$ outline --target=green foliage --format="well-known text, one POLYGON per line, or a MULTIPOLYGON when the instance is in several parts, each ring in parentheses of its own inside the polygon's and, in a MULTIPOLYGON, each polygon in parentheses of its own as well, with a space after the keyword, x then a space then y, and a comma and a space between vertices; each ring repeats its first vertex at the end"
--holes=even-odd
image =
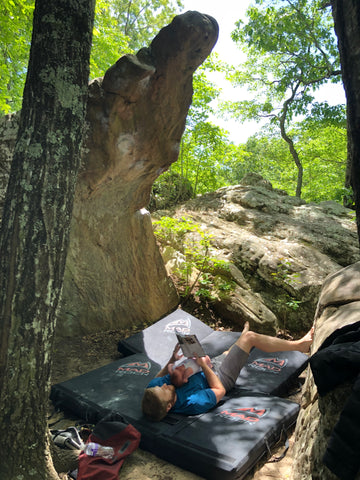
MULTIPOLYGON (((200 227, 190 220, 185 217, 181 217, 180 219, 164 216, 159 220, 153 221, 154 231, 157 238, 163 246, 165 245, 172 246, 183 253, 183 246, 185 241, 185 237, 188 232, 199 231, 200 227)), ((208 247, 208 242, 205 246, 208 247)))
POLYGON ((215 190, 224 184, 223 177, 219 175, 228 153, 228 145, 225 133, 221 128, 208 122, 200 122, 191 129, 185 132, 182 143, 179 161, 171 167, 175 171, 179 171, 188 179, 192 186, 194 196, 209 191, 215 190))
POLYGON ((337 46, 335 36, 333 32, 333 21, 330 9, 320 9, 320 1, 314 0, 295 0, 291 2, 282 0, 275 1, 255 0, 256 6, 249 7, 247 14, 249 20, 246 24, 239 20, 236 24, 237 28, 232 35, 232 39, 247 53, 247 60, 239 71, 233 74, 233 82, 245 85, 259 98, 258 107, 262 106, 264 113, 275 110, 278 102, 289 96, 289 91, 293 91, 298 84, 301 88, 291 108, 291 114, 306 114, 308 103, 312 101, 311 91, 330 80, 335 81, 341 81, 337 46))
POLYGON ((246 86, 251 93, 251 99, 239 102, 229 102, 223 106, 241 120, 268 118, 271 123, 278 126, 282 137, 286 142, 297 169, 296 194, 300 196, 302 187, 303 159, 295 139, 288 131, 290 122, 301 116, 308 116, 310 107, 314 102, 313 92, 327 82, 340 82, 341 78, 337 45, 333 29, 333 21, 330 9, 321 8, 320 0, 279 0, 275 2, 267 0, 255 0, 255 4, 247 9, 248 23, 238 21, 232 37, 247 55, 247 59, 230 77, 234 85, 246 86))
POLYGON ((177 204, 185 201, 193 197, 193 192, 191 184, 189 180, 176 172, 172 170, 164 173, 157 179, 153 187, 150 203, 148 207, 151 211, 167 209, 177 204))
POLYGON ((96 0, 96 9, 91 60, 91 77, 95 78, 104 75, 105 71, 124 54, 135 53, 143 47, 148 46, 159 30, 169 23, 182 6, 181 0, 102 0, 96 0))
POLYGON ((308 128, 316 128, 320 126, 334 126, 346 129, 347 124, 346 117, 346 109, 345 105, 330 105, 326 102, 321 103, 312 103, 310 114, 306 118, 304 125, 308 128))
POLYGON ((347 155, 347 133, 344 127, 326 126, 322 128, 302 130, 298 133, 299 138, 298 145, 304 159, 304 171, 303 196, 305 200, 317 202, 330 199, 342 202, 343 196, 346 192, 344 186, 347 155))
MULTIPOLYGON (((169 178, 176 172, 181 180, 185 178, 193 188, 188 190, 189 196, 214 190, 223 186, 238 184, 247 173, 254 172, 258 173, 271 182, 274 188, 284 190, 291 195, 295 195, 297 170, 286 144, 278 134, 271 129, 263 129, 262 132, 249 138, 245 144, 237 146, 227 142, 215 126, 215 135, 207 137, 207 126, 211 131, 212 125, 201 124, 202 130, 197 128, 184 134, 184 145, 178 161, 172 165, 169 178), (202 142, 207 142, 205 148, 202 142), (192 190, 196 184, 197 190, 192 190)), ((340 203, 347 198, 351 198, 351 191, 344 187, 347 155, 347 133, 344 119, 339 117, 336 122, 318 116, 298 123, 289 131, 295 140, 303 161, 304 171, 302 190, 303 200, 318 202, 328 200, 334 200, 340 203)), ((175 179, 168 182, 165 177, 163 187, 168 194, 169 203, 162 203, 160 208, 167 208, 177 203, 176 198, 181 202, 188 198, 178 196, 178 185, 175 179)), ((155 182, 155 192, 157 183, 162 181, 163 175, 155 182)))
POLYGON ((288 294, 286 293, 278 296, 275 303, 277 307, 277 317, 279 321, 279 327, 285 331, 288 330, 292 330, 290 317, 292 313, 297 311, 301 306, 303 302, 299 300, 293 298, 288 294))
POLYGON ((177 278, 181 290, 180 295, 186 300, 195 289, 198 296, 208 300, 213 300, 217 297, 222 297, 231 293, 235 286, 235 284, 230 278, 228 262, 215 258, 210 255, 211 243, 211 235, 204 231, 200 225, 185 217, 178 219, 170 217, 163 217, 159 220, 153 221, 154 231, 155 235, 163 247, 170 246, 180 252, 183 257, 183 261, 179 263, 174 272, 177 278))
POLYGON ((209 118, 214 112, 212 105, 213 101, 217 99, 220 93, 219 88, 207 78, 207 74, 214 71, 221 71, 224 69, 224 65, 219 60, 216 54, 212 53, 196 71, 193 76, 193 96, 187 119, 186 128, 191 129, 200 122, 207 122, 209 118))
MULTIPOLYGON (((295 125, 290 132, 294 139, 296 139, 297 147, 303 159, 304 173, 302 194, 303 200, 318 202, 326 200, 334 200, 342 203, 343 197, 351 193, 344 187, 347 153, 347 134, 345 126, 332 125, 318 118, 317 122, 306 120, 295 125)), ((273 134, 270 129, 267 133, 264 131, 249 138, 243 147, 242 154, 238 157, 232 158, 229 162, 228 168, 232 175, 232 184, 240 183, 243 176, 250 171, 258 173, 271 182, 273 187, 284 190, 291 195, 295 195, 295 191, 297 171, 286 145, 278 134, 273 134)))
POLYGON ((25 81, 31 41, 32 21, 34 6, 34 0, 4 0, 1 5, 0 10, 0 53, 2 61, 0 63, 0 111, 5 114, 20 110, 22 99, 22 93, 25 81))
MULTIPOLYGON (((195 73, 193 83, 194 88, 193 101, 188 114, 185 132, 182 139, 180 152, 178 161, 170 167, 170 175, 164 174, 154 183, 153 196, 156 196, 156 192, 171 190, 171 184, 166 188, 165 183, 173 180, 172 175, 176 174, 184 182, 191 187, 191 196, 211 191, 228 184, 229 170, 226 166, 235 147, 229 142, 226 132, 209 121, 210 116, 214 114, 212 104, 219 94, 219 89, 207 79, 207 73, 215 70, 224 69, 224 65, 220 63, 215 55, 211 55, 198 69, 195 73)), ((172 198, 169 202, 166 207, 173 205, 172 198)), ((174 195, 180 202, 185 199, 174 195)), ((173 187, 176 191, 176 182, 173 187)), ((190 193, 190 187, 186 190, 190 193)))
MULTIPOLYGON (((330 12, 319 8, 316 0, 296 0, 291 2, 282 0, 272 1, 257 1, 249 10, 249 21, 245 26, 239 22, 232 38, 250 55, 239 71, 233 72, 231 77, 236 84, 245 85, 256 94, 253 99, 229 106, 240 118, 259 118, 263 115, 278 120, 282 98, 290 92, 296 80, 301 86, 290 109, 289 119, 301 113, 306 117, 301 124, 288 123, 287 128, 299 151, 304 168, 302 195, 306 201, 339 200, 352 194, 344 186, 346 150, 346 118, 343 106, 332 106, 311 102, 314 87, 326 81, 325 77, 329 74, 335 82, 340 76, 332 76, 338 67, 338 59, 330 12)), ((195 73, 193 82, 194 93, 181 145, 179 160, 155 182, 151 208, 167 208, 197 195, 228 185, 239 183, 246 174, 253 171, 270 180, 274 186, 295 195, 297 171, 286 146, 275 129, 276 124, 270 125, 269 129, 249 139, 245 145, 235 145, 228 140, 227 132, 212 123, 211 118, 218 113, 214 108, 214 102, 219 98, 220 89, 208 80, 209 72, 228 72, 228 67, 219 61, 216 54, 212 54, 195 73)), ((132 53, 149 44, 160 28, 169 23, 182 5, 180 0, 110 0, 97 0, 91 63, 91 77, 101 76, 123 53, 132 53)), ((33 0, 5 0, 0 8, 0 45, 3 61, 0 65, 0 112, 6 113, 20 109, 31 39, 33 0)))
POLYGON ((276 271, 271 273, 272 276, 282 284, 282 283, 287 282, 285 283, 291 284, 296 283, 299 276, 299 274, 298 273, 293 271, 292 264, 289 260, 282 258, 281 257, 280 261, 277 266, 276 271))
MULTIPOLYGON (((106 70, 124 54, 132 53, 149 44, 158 31, 172 20, 182 6, 182 0, 97 0, 93 36, 93 41, 91 57, 91 78, 103 76, 106 70)), ((4 114, 17 111, 21 108, 22 94, 26 76, 30 48, 32 27, 32 16, 35 0, 4 0, 0 9, 0 51, 2 60, 0 64, 0 111, 4 114)))

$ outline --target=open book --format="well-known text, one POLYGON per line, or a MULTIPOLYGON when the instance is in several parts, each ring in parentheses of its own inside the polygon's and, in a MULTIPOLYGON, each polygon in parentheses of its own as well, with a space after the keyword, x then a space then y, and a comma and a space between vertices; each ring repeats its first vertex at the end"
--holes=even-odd
POLYGON ((182 352, 184 356, 189 358, 194 357, 194 353, 200 357, 206 355, 202 347, 195 334, 186 334, 186 335, 176 332, 176 335, 181 348, 182 352))

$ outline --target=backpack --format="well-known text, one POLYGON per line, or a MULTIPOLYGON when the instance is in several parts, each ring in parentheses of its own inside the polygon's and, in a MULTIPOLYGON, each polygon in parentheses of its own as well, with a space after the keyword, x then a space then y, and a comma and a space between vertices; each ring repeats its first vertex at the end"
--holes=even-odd
POLYGON ((95 425, 94 429, 88 438, 87 442, 95 442, 101 445, 113 447, 115 454, 114 459, 108 460, 101 457, 95 457, 89 456, 83 452, 79 455, 79 464, 76 478, 79 480, 118 480, 119 471, 126 458, 138 448, 140 442, 141 436, 140 432, 133 426, 125 421, 120 415, 114 414, 110 414, 95 425))

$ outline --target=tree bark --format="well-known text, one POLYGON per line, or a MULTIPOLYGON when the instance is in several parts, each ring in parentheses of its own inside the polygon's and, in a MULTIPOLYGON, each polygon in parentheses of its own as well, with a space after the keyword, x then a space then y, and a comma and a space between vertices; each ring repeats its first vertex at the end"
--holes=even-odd
POLYGON ((2 275, 0 281, 0 386, 0 409, 3 434, 0 438, 0 478, 37 478, 48 479, 57 477, 48 449, 47 430, 47 415, 52 346, 58 306, 62 287, 76 179, 80 161, 80 152, 86 108, 91 39, 95 0, 57 0, 52 2, 37 0, 34 14, 32 42, 19 129, 5 202, 0 235, 0 266, 2 275))
POLYGON ((281 136, 288 145, 289 151, 293 159, 298 171, 297 180, 296 193, 296 197, 301 198, 302 187, 303 179, 303 166, 297 151, 296 151, 294 143, 288 135, 286 131, 285 124, 289 106, 295 98, 296 91, 298 90, 299 84, 294 89, 290 98, 287 99, 284 103, 283 110, 281 115, 279 121, 281 136))
POLYGON ((338 38, 338 42, 344 87, 346 95, 347 107, 348 135, 348 157, 350 165, 350 171, 351 183, 354 193, 357 226, 359 241, 360 243, 360 3, 356 0, 332 0, 332 8, 336 34, 338 38))

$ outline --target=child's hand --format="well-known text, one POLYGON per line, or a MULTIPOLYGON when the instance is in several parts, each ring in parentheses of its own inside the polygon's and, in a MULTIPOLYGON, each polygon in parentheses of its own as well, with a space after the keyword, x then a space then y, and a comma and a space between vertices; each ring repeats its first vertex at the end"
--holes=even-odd
POLYGON ((207 354, 205 357, 201 357, 204 358, 207 365, 211 368, 213 367, 211 366, 213 366, 210 358, 207 354))
POLYGON ((196 362, 199 366, 203 368, 205 366, 206 368, 206 366, 211 368, 212 365, 209 357, 207 356, 200 357, 196 354, 194 352, 194 358, 196 362))
POLYGON ((183 354, 180 354, 178 353, 180 349, 180 345, 181 344, 177 343, 173 351, 172 356, 169 362, 170 363, 174 363, 178 360, 183 357, 183 354))

